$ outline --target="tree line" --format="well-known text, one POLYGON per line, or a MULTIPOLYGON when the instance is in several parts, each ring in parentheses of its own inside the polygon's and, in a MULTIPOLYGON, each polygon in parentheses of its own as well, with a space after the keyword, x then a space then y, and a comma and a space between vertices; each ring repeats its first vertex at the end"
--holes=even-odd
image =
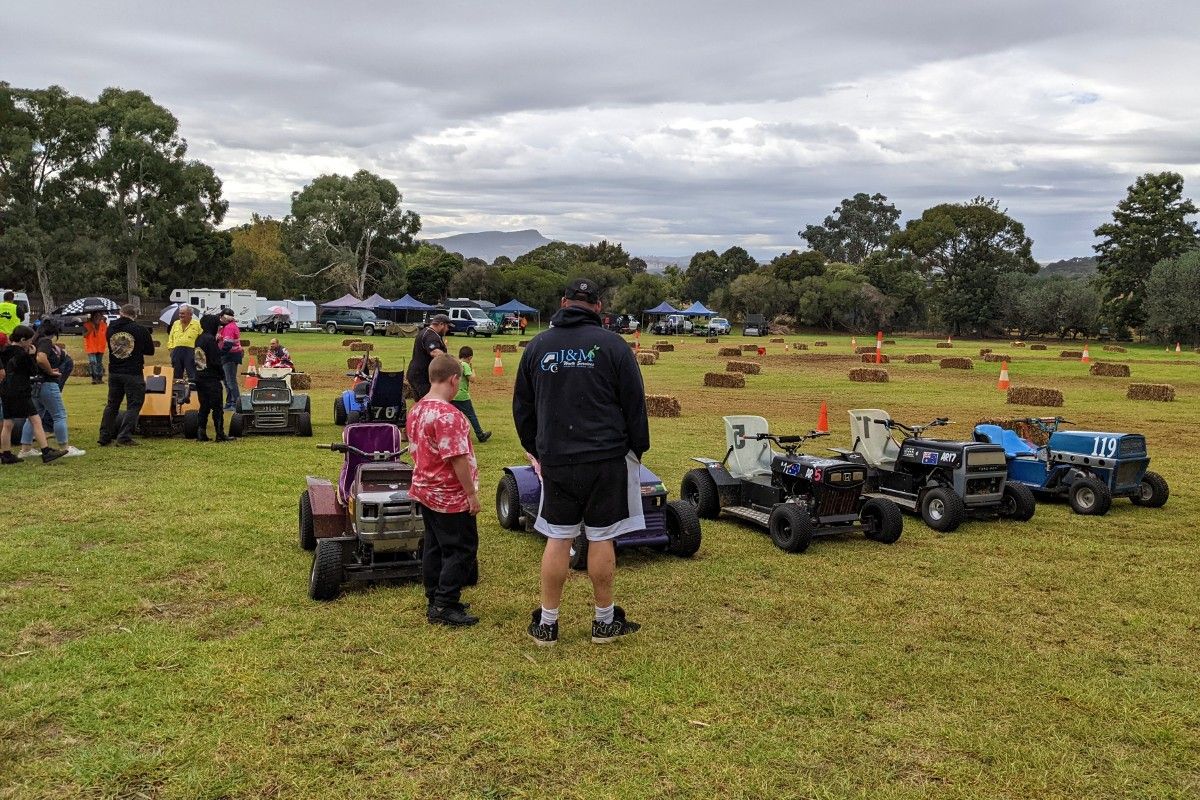
POLYGON ((882 194, 859 193, 845 199, 821 222, 797 231, 805 245, 760 264, 742 247, 696 252, 686 265, 653 275, 619 243, 551 243, 515 259, 501 257, 491 264, 418 240, 421 216, 406 207, 396 183, 369 172, 318 176, 291 197, 290 213, 281 220, 256 216, 244 225, 220 230, 227 207, 220 180, 209 166, 189 158, 177 118, 142 92, 109 88, 94 101, 72 95, 61 87, 27 90, 0 83, 0 285, 31 287, 49 310, 64 293, 159 298, 176 286, 220 285, 254 289, 265 297, 326 297, 347 292, 397 297, 407 292, 428 303, 455 296, 521 300, 547 313, 555 309, 565 280, 584 274, 599 283, 608 308, 636 314, 665 300, 681 306, 698 300, 733 318, 759 312, 784 324, 847 331, 934 329, 955 334, 1084 335, 1141 333, 1196 342, 1200 334, 1200 305, 1188 301, 1200 286, 1200 238, 1180 175, 1168 172, 1139 176, 1108 222, 1096 228, 1099 273, 1093 278, 1040 277, 1025 228, 992 198, 935 205, 900 227, 901 211, 882 194))

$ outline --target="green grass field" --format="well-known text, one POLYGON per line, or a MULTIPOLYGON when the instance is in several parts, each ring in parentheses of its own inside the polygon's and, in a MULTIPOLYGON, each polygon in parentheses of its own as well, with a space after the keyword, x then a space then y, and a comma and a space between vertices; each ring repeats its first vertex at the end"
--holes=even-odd
MULTIPOLYGON (((1200 796, 1200 624, 1194 465, 1200 449, 1200 356, 1138 346, 1125 355, 1091 354, 1131 363, 1134 381, 1171 383, 1179 394, 1174 403, 1133 402, 1123 396, 1129 379, 1089 377, 1086 365, 1057 358, 1057 343, 1043 353, 984 343, 1012 354, 1012 383, 1061 388, 1065 415, 1087 428, 1145 432, 1155 468, 1171 482, 1172 498, 1163 510, 1142 509, 1120 499, 1102 519, 1074 516, 1065 504, 1042 504, 1030 524, 975 522, 942 536, 907 516, 903 538, 890 548, 856 536, 818 540, 804 555, 787 555, 758 530, 734 521, 705 522, 703 547, 692 561, 640 552, 620 558, 616 598, 645 628, 616 647, 589 644, 590 590, 583 576, 569 581, 558 648, 537 649, 523 633, 537 598, 539 540, 500 529, 489 501, 480 517, 481 583, 464 596, 484 621, 465 632, 428 626, 420 587, 402 582, 352 590, 328 605, 305 595, 311 556, 297 547, 297 500, 307 474, 336 476, 339 458, 313 445, 341 438, 332 421, 332 400, 346 382, 344 337, 310 334, 284 337, 299 365, 313 374, 314 438, 248 438, 227 446, 148 438, 137 450, 94 446, 104 390, 77 379, 67 387, 73 443, 89 451, 83 458, 0 468, 0 798, 792 797, 959 798, 1200 796)), ((999 365, 977 361, 971 372, 892 363, 889 384, 849 383, 849 337, 832 337, 828 347, 787 355, 774 343, 744 390, 702 388, 702 373, 725 369, 714 345, 685 338, 644 372, 648 392, 680 397, 683 417, 651 420, 653 446, 645 461, 676 492, 692 456, 722 456, 722 413, 762 413, 776 432, 807 432, 828 401, 833 445, 849 445, 846 408, 871 405, 913 422, 946 414, 958 423, 943 433, 966 438, 979 417, 1026 416, 1039 409, 1009 407, 995 387, 999 365)), ((524 462, 509 416, 514 354, 505 354, 505 376, 492 378, 490 343, 478 340, 476 406, 495 438, 477 448, 486 498, 492 497, 502 466, 524 462)), ((901 340, 888 354, 977 355, 979 343, 959 342, 948 352, 925 340, 901 340)), ((406 364, 412 340, 374 339, 386 369, 406 364)))

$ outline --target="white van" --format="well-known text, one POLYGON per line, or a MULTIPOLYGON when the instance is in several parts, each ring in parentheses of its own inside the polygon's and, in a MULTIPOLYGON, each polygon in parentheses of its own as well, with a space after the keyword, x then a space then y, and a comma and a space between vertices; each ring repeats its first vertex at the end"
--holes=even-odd
POLYGON ((174 289, 170 296, 171 302, 188 304, 199 311, 200 315, 218 310, 223 307, 228 307, 234 312, 235 320, 240 328, 247 329, 251 327, 258 312, 258 296, 253 290, 193 288, 193 289, 174 289))

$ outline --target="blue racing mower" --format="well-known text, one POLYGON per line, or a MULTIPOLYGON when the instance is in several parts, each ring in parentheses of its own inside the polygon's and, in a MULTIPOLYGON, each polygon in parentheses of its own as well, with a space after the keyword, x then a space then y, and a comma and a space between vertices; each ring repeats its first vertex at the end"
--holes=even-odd
POLYGON ((1074 512, 1083 515, 1104 515, 1109 509, 1114 497, 1128 497, 1135 505, 1158 508, 1167 502, 1170 491, 1167 481, 1160 475, 1148 470, 1149 463, 1144 436, 1138 434, 1086 431, 1059 431, 1060 424, 1074 424, 1061 417, 1020 419, 1048 434, 1048 444, 1038 447, 1019 437, 1017 433, 994 424, 977 424, 974 433, 977 441, 999 444, 1004 447, 1008 468, 1007 481, 1026 485, 1038 495, 1045 497, 1066 497, 1074 512))
MULTIPOLYGON (((692 557, 701 545, 701 527, 694 505, 684 501, 668 501, 666 488, 658 477, 642 464, 640 475, 640 487, 646 528, 618 536, 614 541, 617 551, 633 547, 649 547, 681 557, 692 557)), ((501 526, 509 530, 533 530, 541 498, 541 480, 531 466, 506 466, 496 493, 496 512, 501 526)), ((588 539, 581 531, 570 550, 570 564, 573 569, 582 570, 587 568, 588 539)))
POLYGON ((404 373, 376 370, 358 381, 353 388, 343 392, 334 402, 334 422, 340 426, 360 422, 391 422, 403 429, 405 424, 404 373))

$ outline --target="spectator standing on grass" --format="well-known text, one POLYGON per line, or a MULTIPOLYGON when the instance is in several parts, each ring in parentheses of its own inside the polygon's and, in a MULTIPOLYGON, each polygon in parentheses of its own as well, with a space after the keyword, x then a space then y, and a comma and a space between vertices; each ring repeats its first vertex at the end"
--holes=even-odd
POLYGON ((469 386, 470 380, 474 373, 472 367, 473 349, 469 346, 461 346, 458 356, 462 371, 460 386, 458 391, 451 401, 453 405, 461 411, 470 423, 480 444, 489 440, 492 434, 482 429, 472 403, 469 386))
POLYGON ((21 319, 19 309, 15 302, 15 294, 12 290, 4 292, 2 300, 0 300, 0 332, 10 337, 16 327, 21 324, 21 319))
POLYGON ((58 449, 66 449, 66 456, 82 456, 87 452, 69 444, 69 432, 67 412, 62 394, 71 364, 69 357, 57 341, 60 330, 58 325, 52 318, 44 321, 33 340, 35 361, 39 371, 33 380, 32 396, 37 416, 25 420, 21 437, 22 446, 18 458, 29 458, 39 454, 33 447, 35 428, 34 419, 40 422, 43 431, 52 426, 58 449))
POLYGON ((154 355, 155 345, 148 329, 136 322, 137 308, 132 303, 120 306, 118 319, 108 329, 109 374, 107 402, 103 414, 98 442, 103 447, 115 442, 121 446, 130 446, 138 444, 132 437, 145 396, 145 380, 144 375, 145 357, 154 355), (118 430, 117 417, 123 400, 126 405, 126 413, 122 424, 118 430))
POLYGON ((23 463, 11 451, 11 438, 17 421, 28 421, 32 426, 32 433, 40 448, 43 463, 49 463, 66 455, 68 451, 49 447, 40 418, 37 414, 33 400, 33 382, 40 372, 34 355, 36 351, 34 343, 35 332, 27 326, 19 325, 8 335, 9 343, 0 353, 0 405, 3 409, 3 419, 0 423, 0 464, 9 465, 23 463))
POLYGON ((450 317, 444 314, 435 314, 429 321, 428 325, 419 332, 414 342, 412 355, 406 376, 408 382, 414 393, 414 400, 418 401, 430 391, 431 383, 428 373, 428 369, 433 359, 437 356, 447 354, 448 350, 443 337, 447 334, 451 326, 450 317))
POLYGON ((223 373, 226 392, 226 400, 223 410, 236 411, 239 394, 238 372, 243 359, 243 349, 241 343, 241 333, 232 310, 224 307, 219 316, 220 327, 216 339, 222 354, 221 365, 223 373))
POLYGON ((645 528, 640 487, 640 458, 650 445, 642 375, 629 346, 620 336, 602 327, 599 313, 602 307, 595 282, 580 278, 569 283, 549 329, 533 337, 522 356, 514 384, 513 415, 519 439, 542 482, 542 493, 535 529, 548 538, 541 566, 541 606, 533 612, 528 633, 540 646, 557 643, 559 611, 572 543, 581 530, 588 540, 588 571, 593 587, 595 609, 591 641, 606 644, 639 629, 612 600, 615 565, 614 537, 645 528))
POLYGON ((184 304, 178 308, 178 317, 171 325, 168 337, 167 346, 173 369, 173 380, 178 381, 185 373, 189 382, 196 382, 195 343, 202 331, 199 323, 194 317, 194 311, 190 305, 184 304))
POLYGON ((104 376, 103 356, 107 347, 107 337, 108 325, 103 312, 96 311, 92 313, 87 321, 83 323, 84 335, 84 350, 88 357, 91 380, 93 384, 99 384, 103 382, 104 376))
POLYGON ((459 389, 462 371, 457 359, 444 354, 434 358, 427 369, 431 385, 427 395, 415 404, 407 413, 406 428, 414 468, 410 493, 420 504, 425 527, 423 554, 423 578, 428 605, 427 618, 430 623, 460 627, 474 625, 479 621, 461 602, 461 588, 474 583, 478 545, 477 515, 480 510, 477 464, 470 440, 470 429, 465 418, 450 402, 459 389))
POLYGON ((220 327, 220 319, 214 315, 206 315, 199 322, 203 333, 197 338, 194 357, 197 368, 196 386, 200 404, 197 442, 207 442, 207 420, 211 416, 214 428, 215 442, 233 441, 225 433, 222 403, 222 391, 224 375, 221 350, 218 346, 216 337, 220 327))
POLYGON ((524 336, 527 328, 528 322, 527 318, 522 314, 519 318, 519 327, 520 335, 524 336))

